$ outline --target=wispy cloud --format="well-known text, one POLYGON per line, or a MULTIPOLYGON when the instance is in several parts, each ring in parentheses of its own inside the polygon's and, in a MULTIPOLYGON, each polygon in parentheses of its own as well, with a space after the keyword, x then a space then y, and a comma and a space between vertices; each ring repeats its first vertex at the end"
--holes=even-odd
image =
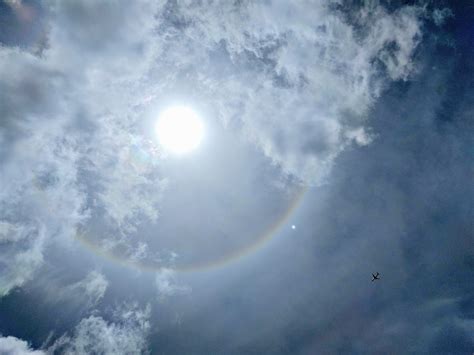
POLYGON ((163 268, 157 272, 155 278, 156 288, 158 295, 158 300, 164 300, 170 296, 186 294, 192 290, 189 287, 182 285, 177 284, 176 279, 176 274, 174 270, 167 268, 163 268))
POLYGON ((295 176, 308 185, 322 183, 330 170, 335 158, 350 144, 367 144, 371 139, 365 125, 366 115, 383 90, 392 80, 405 80, 415 68, 412 55, 421 39, 422 22, 420 8, 404 7, 389 14, 381 5, 367 6, 356 11, 353 22, 337 9, 337 3, 317 2, 307 3, 238 3, 222 2, 216 7, 200 2, 181 3, 169 2, 159 12, 162 47, 167 48, 158 57, 166 70, 175 73, 175 81, 169 84, 173 88, 181 79, 205 92, 204 97, 213 98, 208 102, 227 124, 241 122, 243 135, 255 143, 284 173, 295 176))
POLYGON ((130 7, 118 7, 105 2, 64 4, 50 2, 49 7, 49 48, 41 58, 18 48, 0 47, 1 74, 0 93, 2 121, 0 125, 0 159, 2 166, 0 198, 3 248, 5 255, 1 265, 6 270, 1 281, 2 295, 27 281, 42 262, 44 249, 53 241, 70 244, 76 234, 77 227, 88 220, 92 211, 95 216, 101 213, 110 224, 124 233, 132 231, 141 218, 156 219, 157 205, 163 185, 159 176, 151 170, 154 158, 145 145, 145 137, 133 133, 133 121, 139 117, 139 110, 133 108, 141 99, 130 95, 136 88, 128 81, 140 78, 146 71, 138 65, 143 63, 143 51, 149 41, 150 26, 144 26, 142 20, 153 22, 152 12, 145 3, 130 7), (111 38, 101 38, 109 44, 106 50, 95 53, 100 49, 90 42, 95 36, 80 37, 81 31, 89 27, 85 22, 94 20, 89 15, 104 7, 108 9, 106 18, 95 19, 105 27, 100 33, 111 38), (133 56, 135 62, 112 61, 133 56), (151 158, 142 162, 136 156, 148 154, 151 158), (131 68, 127 74, 120 68, 131 68), (118 34, 116 28, 121 28, 124 33, 118 34), (78 26, 82 29, 76 32, 73 26, 78 26), (131 16, 129 10, 138 17, 131 16))
POLYGON ((98 303, 103 297, 107 289, 109 283, 103 274, 97 271, 92 271, 88 273, 84 279, 67 287, 65 292, 82 300, 86 300, 88 308, 91 308, 97 305, 98 303), (74 295, 78 293, 78 296, 74 295))
POLYGON ((72 336, 65 335, 57 340, 47 351, 51 352, 59 351, 65 354, 82 354, 91 353, 114 354, 141 354, 147 352, 147 345, 146 338, 150 328, 149 320, 151 309, 147 307, 143 309, 139 309, 135 304, 120 308, 115 311, 115 319, 111 322, 104 320, 102 317, 93 315, 83 319, 76 327, 72 336))
POLYGON ((12 355, 37 355, 58 353, 65 354, 88 354, 92 353, 109 354, 139 354, 148 353, 146 338, 150 329, 149 319, 151 310, 149 306, 141 310, 137 305, 129 304, 115 309, 113 316, 113 321, 108 321, 100 316, 94 315, 88 317, 81 320, 71 335, 64 334, 45 350, 33 350, 26 341, 11 336, 5 337, 0 336, 0 353, 12 355))

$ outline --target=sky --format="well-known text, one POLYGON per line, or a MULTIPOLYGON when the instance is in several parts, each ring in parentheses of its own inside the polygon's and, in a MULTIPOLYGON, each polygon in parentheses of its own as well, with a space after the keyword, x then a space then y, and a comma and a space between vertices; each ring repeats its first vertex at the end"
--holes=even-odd
MULTIPOLYGON (((474 354, 474 28, 474 3, 470 1, 406 0, 213 1, 209 0, 108 1, 0 0, 0 354, 474 354), (196 149, 180 155, 165 146, 155 130, 163 112, 174 107, 190 109, 203 125, 203 136, 196 149), (371 281, 377 271, 381 279, 371 281)), ((189 126, 179 129, 177 134, 189 134, 189 126)))

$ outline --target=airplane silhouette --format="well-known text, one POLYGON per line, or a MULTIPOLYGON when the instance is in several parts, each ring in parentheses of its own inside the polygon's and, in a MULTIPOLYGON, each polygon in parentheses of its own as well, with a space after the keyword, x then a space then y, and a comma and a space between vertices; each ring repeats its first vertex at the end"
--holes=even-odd
POLYGON ((372 272, 372 282, 376 280, 377 280, 381 279, 379 278, 380 276, 379 272, 376 272, 374 275, 372 272))

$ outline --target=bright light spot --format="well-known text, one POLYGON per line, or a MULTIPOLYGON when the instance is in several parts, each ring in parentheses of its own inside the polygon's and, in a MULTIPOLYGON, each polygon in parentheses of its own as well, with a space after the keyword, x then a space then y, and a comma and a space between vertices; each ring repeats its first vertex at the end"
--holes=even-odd
POLYGON ((293 225, 290 227, 294 230, 297 228, 295 227, 297 226, 293 225))
POLYGON ((176 154, 181 154, 189 152, 195 149, 201 142, 204 132, 204 127, 202 122, 198 115, 191 109, 186 107, 176 106, 167 109, 161 113, 155 128, 159 143, 167 150, 176 154))

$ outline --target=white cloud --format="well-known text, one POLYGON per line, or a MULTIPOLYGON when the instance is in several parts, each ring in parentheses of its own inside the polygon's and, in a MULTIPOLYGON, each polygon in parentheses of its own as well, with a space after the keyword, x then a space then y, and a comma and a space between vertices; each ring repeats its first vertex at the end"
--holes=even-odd
POLYGON ((103 297, 107 289, 109 283, 103 274, 97 271, 91 271, 84 279, 74 284, 67 287, 67 293, 76 294, 78 291, 81 295, 80 300, 86 299, 88 307, 94 307, 103 297))
POLYGON ((146 338, 150 328, 149 319, 151 310, 149 306, 142 310, 136 306, 132 306, 117 310, 115 316, 117 319, 113 322, 109 322, 98 316, 91 316, 82 320, 76 327, 73 336, 64 336, 57 340, 55 344, 47 350, 51 352, 59 351, 60 353, 69 354, 142 354, 147 352, 147 347, 146 338))
POLYGON ((103 208, 111 223, 118 226, 126 233, 133 232, 138 219, 144 216, 150 220, 156 220, 158 213, 157 206, 166 182, 156 171, 156 163, 159 156, 147 136, 147 132, 137 130, 144 115, 142 104, 147 91, 141 83, 151 65, 154 45, 153 34, 155 5, 151 2, 145 1, 133 3, 122 1, 88 1, 69 3, 51 1, 53 13, 50 37, 51 47, 45 56, 50 64, 64 72, 76 82, 74 88, 86 119, 93 126, 83 150, 84 156, 81 167, 97 180, 98 190, 93 195, 97 202, 97 207, 103 208), (78 72, 77 67, 83 68, 78 72))
POLYGON ((0 254, 0 268, 1 272, 0 279, 0 296, 6 295, 15 287, 23 285, 26 281, 30 279, 34 270, 43 262, 44 231, 38 229, 33 226, 21 225, 17 225, 0 221, 0 243, 1 247, 0 254))
POLYGON ((31 349, 26 341, 17 338, 12 336, 8 336, 6 337, 0 337, 0 354, 9 355, 42 355, 46 354, 43 351, 31 349))
POLYGON ((128 305, 115 310, 114 315, 114 321, 110 322, 106 321, 102 317, 94 315, 85 318, 76 326, 72 336, 65 335, 61 337, 50 347, 45 351, 31 349, 27 342, 12 336, 0 337, 0 354, 11 355, 35 355, 59 353, 64 354, 102 354, 106 355, 135 354, 143 354, 148 352, 146 339, 150 329, 150 325, 149 321, 151 310, 149 305, 143 309, 139 309, 137 305, 128 305))
POLYGON ((0 288, 3 295, 16 286, 20 286, 31 277, 35 269, 42 263, 44 250, 49 240, 73 233, 76 224, 84 220, 87 214, 83 209, 84 196, 77 185, 75 164, 78 157, 75 150, 75 140, 62 135, 64 121, 56 118, 62 114, 61 104, 54 104, 54 96, 64 87, 60 79, 51 72, 36 58, 15 49, 1 48, 0 53, 1 70, 0 91, 2 122, 0 126, 0 160, 2 173, 0 175, 0 215, 2 247, 2 277, 0 281, 0 288))
POLYGON ((44 252, 50 242, 70 243, 76 234, 77 227, 87 221, 92 210, 103 208, 111 223, 126 232, 130 231, 142 216, 156 220, 157 211, 156 206, 163 186, 159 177, 150 170, 153 166, 152 157, 146 161, 134 162, 134 149, 149 152, 142 135, 133 133, 130 129, 137 117, 136 102, 141 100, 129 95, 136 89, 131 83, 144 74, 136 65, 145 63, 143 51, 150 41, 143 36, 151 30, 143 22, 153 23, 153 13, 145 3, 130 6, 123 4, 104 2, 65 3, 59 2, 51 5, 49 48, 40 59, 25 51, 6 47, 0 47, 0 96, 2 121, 0 125, 0 221, 5 228, 1 234, 2 248, 0 291, 3 296, 16 286, 20 286, 33 276, 35 270, 42 264, 44 252), (112 37, 102 39, 111 45, 103 51, 88 42, 99 34, 112 37), (80 31, 94 28, 94 20, 109 28, 89 36, 80 31), (107 11, 98 18, 88 16, 105 7, 107 11), (119 58, 126 58, 132 62, 124 62, 119 58), (120 70, 130 68, 129 74, 120 70), (89 203, 94 199, 98 200, 96 204, 89 203))
POLYGON ((104 130, 97 133, 97 141, 102 143, 94 153, 87 168, 100 175, 103 189, 97 196, 104 208, 113 223, 118 225, 126 231, 134 231, 134 219, 141 215, 145 216, 150 220, 155 221, 158 215, 157 205, 161 197, 162 191, 166 185, 164 180, 159 177, 154 168, 152 153, 144 153, 150 155, 149 160, 144 162, 137 161, 136 154, 142 153, 144 144, 143 142, 134 143, 133 136, 128 133, 125 127, 118 127, 111 121, 104 130), (104 174, 105 170, 109 173, 104 174))
POLYGON ((160 20, 166 50, 159 58, 166 70, 174 70, 177 80, 182 76, 205 92, 212 105, 225 122, 239 121, 243 126, 243 132, 252 141, 287 174, 293 175, 310 184, 322 182, 329 172, 335 157, 351 143, 366 144, 368 139, 358 139, 350 132, 357 131, 366 136, 364 120, 368 111, 383 89, 392 80, 404 80, 415 69, 411 57, 421 37, 420 10, 413 7, 404 7, 390 14, 381 6, 365 6, 354 16, 358 22, 351 25, 340 13, 329 8, 327 1, 243 3, 236 5, 226 1, 210 6, 207 2, 181 1, 174 5, 168 3, 162 8, 160 20))
MULTIPOLYGON (((127 92, 129 85, 134 85, 134 80, 139 80, 150 64, 152 54, 151 49, 152 45, 151 36, 155 24, 155 20, 153 16, 157 6, 153 1, 146 0, 132 3, 122 0, 104 1, 85 0, 70 2, 51 0, 47 2, 51 10, 50 49, 47 55, 48 60, 56 67, 67 73, 74 75, 81 80, 80 85, 84 85, 95 91, 109 92, 113 97, 120 88, 112 86, 121 83, 127 92), (111 91, 105 89, 109 84, 111 91), (77 70, 79 65, 82 70, 77 70), (100 83, 98 87, 93 86, 100 83)), ((109 100, 101 103, 113 102, 109 100)))
MULTIPOLYGON (((351 24, 324 1, 259 3, 222 1, 211 5, 207 1, 149 2, 118 1, 48 1, 48 46, 39 58, 18 49, 0 47, 0 96, 2 121, 0 125, 0 221, 8 226, 2 262, 3 276, 0 286, 3 295, 28 280, 42 262, 44 251, 51 241, 66 243, 74 238, 78 226, 87 224, 90 217, 107 218, 108 226, 118 233, 109 233, 116 243, 129 242, 128 236, 143 219, 156 221, 161 196, 166 186, 166 178, 159 169, 160 156, 151 142, 144 121, 155 101, 188 94, 221 118, 224 123, 240 127, 245 138, 253 142, 284 174, 293 176, 308 184, 322 183, 338 155, 351 144, 369 144, 371 137, 364 122, 366 114, 389 81, 406 79, 415 68, 411 58, 421 35, 421 25, 416 8, 406 6, 390 14, 380 6, 365 7, 356 16, 358 23, 351 24)), ((147 252, 142 242, 139 252, 147 252)))
POLYGON ((156 273, 155 280, 158 297, 161 301, 168 297, 179 294, 185 294, 190 292, 190 288, 182 285, 178 285, 176 282, 176 274, 174 270, 167 268, 163 268, 156 273))

